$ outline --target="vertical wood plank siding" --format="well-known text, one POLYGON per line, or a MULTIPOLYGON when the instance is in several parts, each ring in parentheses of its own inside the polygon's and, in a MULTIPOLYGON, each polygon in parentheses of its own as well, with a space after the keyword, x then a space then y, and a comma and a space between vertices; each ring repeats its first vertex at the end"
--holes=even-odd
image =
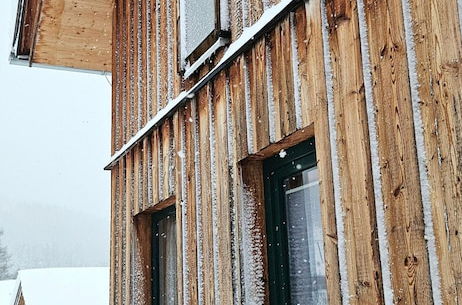
MULTIPOLYGON (((314 136, 320 179, 320 194, 329 304, 369 304, 462 305, 462 86, 462 41, 459 1, 375 0, 305 0, 214 78, 124 156, 112 170, 110 305, 151 304, 151 215, 171 204, 176 205, 178 299, 180 304, 218 305, 225 304, 267 304, 269 300, 261 160, 314 136), (260 235, 255 250, 244 254, 243 237, 249 234, 247 223, 255 223, 260 235), (256 214, 243 214, 248 205, 256 214), (254 271, 263 272, 256 280, 254 271), (253 286, 244 281, 254 279, 253 286)), ((190 88, 220 60, 225 50, 219 50, 193 75, 184 80, 178 64, 180 27, 179 2, 175 0, 115 0, 113 26, 113 58, 112 153, 116 152, 162 108, 182 91, 190 88)), ((229 0, 231 41, 235 40, 279 0, 229 0)))

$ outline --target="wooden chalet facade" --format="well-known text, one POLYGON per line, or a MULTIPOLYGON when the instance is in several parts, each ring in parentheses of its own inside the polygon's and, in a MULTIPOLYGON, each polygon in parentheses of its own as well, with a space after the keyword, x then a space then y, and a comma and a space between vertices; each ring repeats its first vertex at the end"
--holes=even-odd
POLYGON ((417 0, 195 0, 113 0, 112 59, 112 157, 106 169, 111 170, 112 184, 110 304, 344 304, 381 304, 462 305, 462 124, 462 0, 423 1, 417 0))
MULTIPOLYGON (((189 0, 116 0, 114 10, 113 47, 113 151, 115 155, 108 167, 112 173, 111 304, 180 304, 259 304, 263 303, 282 304, 295 297, 293 293, 280 297, 272 294, 283 294, 277 274, 287 272, 274 265, 270 247, 283 246, 268 223, 265 162, 275 155, 283 163, 285 151, 306 140, 314 147, 319 178, 320 216, 323 234, 326 289, 330 304, 462 304, 462 221, 462 93, 460 1, 370 0, 292 1, 288 0, 190 1, 199 7, 200 2, 218 5, 223 37, 229 40, 193 72, 188 70, 217 38, 197 54, 190 55, 190 67, 183 68, 185 36, 189 30, 181 15, 192 16, 187 7, 189 0), (176 280, 153 274, 159 261, 153 261, 154 252, 168 249, 156 249, 152 217, 170 205, 176 210, 176 265, 176 280), (162 294, 173 294, 167 287, 158 287, 156 280, 174 288, 175 298, 164 301, 162 294), (272 245, 268 238, 282 245, 272 245)), ((207 22, 198 12, 195 17, 207 22)))

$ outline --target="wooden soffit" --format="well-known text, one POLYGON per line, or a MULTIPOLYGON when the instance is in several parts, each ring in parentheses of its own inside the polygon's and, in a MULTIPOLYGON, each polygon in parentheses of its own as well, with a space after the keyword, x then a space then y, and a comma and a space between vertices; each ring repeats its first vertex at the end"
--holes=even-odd
POLYGON ((15 32, 11 60, 17 63, 32 65, 41 65, 59 68, 67 68, 92 71, 111 72, 112 18, 112 0, 19 0, 15 32))

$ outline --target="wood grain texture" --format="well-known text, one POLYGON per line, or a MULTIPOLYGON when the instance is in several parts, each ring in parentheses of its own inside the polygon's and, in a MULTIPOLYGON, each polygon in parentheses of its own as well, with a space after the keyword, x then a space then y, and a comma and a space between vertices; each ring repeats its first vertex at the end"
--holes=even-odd
POLYGON ((290 26, 288 15, 282 22, 277 25, 271 37, 271 53, 273 76, 273 86, 274 106, 276 114, 275 117, 275 142, 295 131, 295 106, 293 80, 291 49, 290 26))
POLYGON ((126 140, 125 138, 124 144, 129 141, 132 136, 134 131, 133 126, 134 104, 134 98, 132 94, 134 85, 133 76, 133 65, 134 61, 133 54, 133 39, 132 32, 133 28, 132 19, 133 14, 132 9, 134 0, 124 0, 125 4, 125 8, 124 10, 126 29, 125 33, 126 37, 125 66, 126 80, 125 84, 126 88, 125 104, 126 114, 125 119, 126 123, 125 134, 126 140))
POLYGON ((124 279, 123 278, 125 293, 122 302, 129 305, 132 295, 132 267, 132 244, 133 222, 132 224, 133 209, 136 199, 134 192, 134 180, 133 153, 131 152, 125 156, 126 163, 125 192, 124 213, 123 213, 125 229, 123 236, 124 254, 123 252, 124 260, 123 267, 124 271, 123 275, 124 279))
POLYGON ((247 129, 245 113, 245 103, 244 80, 244 75, 242 66, 243 64, 243 59, 241 56, 230 68, 230 87, 233 113, 234 133, 234 145, 236 155, 238 160, 245 158, 248 154, 247 141, 247 129))
POLYGON ((462 42, 457 5, 456 1, 436 1, 424 2, 409 0, 413 25, 418 79, 419 83, 419 93, 425 145, 427 170, 430 184, 432 212, 441 280, 442 295, 444 304, 462 304, 462 241, 460 233, 462 229, 460 218, 462 210, 462 42))
POLYGON ((299 64, 298 69, 298 78, 300 81, 300 95, 302 127, 308 126, 314 123, 315 119, 314 112, 314 108, 317 98, 321 98, 315 88, 317 83, 325 82, 323 75, 323 69, 320 69, 319 58, 323 58, 322 50, 317 46, 318 52, 315 51, 316 46, 313 46, 314 42, 321 44, 322 42, 321 32, 318 30, 321 23, 316 2, 312 5, 307 5, 299 7, 295 12, 294 23, 295 32, 290 35, 295 35, 297 44, 298 60, 299 64), (316 73, 318 78, 311 78, 312 73, 316 73), (316 56, 316 61, 312 62, 311 56, 316 56), (320 70, 313 71, 313 64, 320 70))
POLYGON ((258 41, 250 53, 247 54, 247 63, 249 72, 250 86, 250 102, 252 111, 251 116, 251 123, 253 127, 253 133, 252 135, 255 148, 258 151, 265 147, 269 144, 269 128, 267 88, 265 62, 265 40, 263 39, 258 41))
POLYGON ((112 15, 112 9, 113 1, 109 0, 81 0, 77 1, 69 0, 44 0, 42 3, 40 17, 38 34, 36 38, 35 47, 33 51, 33 62, 43 64, 72 68, 111 72, 111 57, 112 37, 111 33, 112 15))
MULTIPOLYGON (((323 57, 323 42, 321 24, 321 0, 308 1, 304 7, 306 18, 300 10, 297 11, 297 28, 305 26, 305 30, 298 29, 299 34, 305 32, 306 36, 303 40, 304 47, 299 46, 300 65, 302 87, 303 119, 305 124, 313 119, 317 162, 319 173, 320 196, 322 220, 324 236, 324 250, 326 270, 327 286, 329 304, 341 304, 340 280, 337 245, 338 241, 335 211, 332 165, 330 146, 327 99, 325 72, 323 62, 319 59, 323 57), (306 107, 305 103, 310 103, 310 107, 306 107)), ((304 36, 298 36, 299 42, 304 36)))
MULTIPOLYGON (((119 113, 118 108, 121 103, 120 98, 120 85, 119 81, 120 75, 118 75, 120 62, 119 51, 120 53, 120 44, 115 44, 111 51, 112 57, 111 64, 113 68, 112 73, 113 71, 111 80, 114 85, 115 89, 111 91, 111 97, 112 101, 111 106, 111 155, 113 155, 118 148, 119 130, 119 113)), ((113 17, 112 24, 112 40, 116 42, 119 37, 120 33, 119 22, 119 17, 117 13, 117 9, 118 1, 114 0, 114 4, 112 10, 113 17)))
POLYGON ((159 172, 160 172, 159 167, 160 162, 163 162, 159 159, 160 143, 160 138, 159 134, 161 133, 157 129, 153 131, 153 133, 151 139, 152 151, 151 149, 152 157, 152 173, 153 177, 152 179, 153 183, 152 190, 153 194, 152 196, 153 200, 153 204, 154 204, 158 203, 161 199, 159 198, 161 198, 159 194, 160 183, 159 172))
POLYGON ((135 254, 136 266, 141 269, 136 271, 136 284, 135 297, 136 303, 133 305, 140 305, 149 304, 148 302, 151 298, 152 289, 150 280, 152 276, 152 261, 151 257, 152 250, 151 246, 152 234, 151 230, 152 226, 152 217, 149 215, 139 215, 134 218, 134 234, 136 251, 135 254))
POLYGON ((148 102, 150 101, 148 107, 150 110, 150 117, 153 117, 157 112, 157 107, 158 103, 157 98, 157 70, 159 68, 156 62, 157 48, 156 38, 157 34, 157 24, 159 16, 157 15, 156 2, 155 0, 149 0, 150 8, 150 23, 147 22, 147 27, 149 38, 149 42, 147 51, 146 51, 149 62, 149 66, 147 66, 148 88, 148 102))
MULTIPOLYGON (((179 155, 180 154, 175 154, 175 165, 178 170, 177 170, 175 175, 176 193, 175 210, 176 208, 176 220, 177 228, 176 226, 177 238, 177 280, 178 298, 180 304, 183 299, 183 273, 185 272, 183 269, 183 235, 180 233, 183 232, 182 217, 182 195, 183 191, 182 176, 182 160, 179 155)), ((173 119, 174 132, 176 136, 175 139, 177 148, 180 149, 182 146, 183 134, 182 136, 183 120, 184 118, 181 110, 174 114, 173 119)))
POLYGON ((138 53, 138 43, 140 43, 138 37, 138 3, 142 0, 134 0, 131 4, 131 21, 130 19, 131 27, 131 37, 130 50, 132 53, 130 56, 130 61, 131 69, 133 69, 132 74, 130 80, 132 88, 133 104, 133 123, 132 121, 133 129, 133 135, 141 128, 141 124, 140 107, 141 106, 139 96, 139 88, 142 84, 138 77, 140 72, 139 70, 138 61, 140 55, 142 55, 138 53))
POLYGON ((204 284, 203 288, 204 292, 204 305, 210 305, 215 304, 214 277, 213 239, 213 232, 212 228, 213 224, 212 215, 211 192, 211 175, 210 170, 211 166, 210 153, 210 140, 209 99, 212 98, 207 90, 202 90, 197 97, 197 105, 199 132, 200 175, 201 177, 201 188, 202 222, 202 245, 197 245, 202 247, 203 259, 203 270, 198 270, 202 275, 204 284))
POLYGON ((171 158, 170 131, 171 133, 169 119, 162 124, 161 131, 162 151, 162 160, 159 160, 159 162, 162 162, 162 168, 159 179, 162 179, 163 181, 161 185, 162 189, 160 192, 161 196, 160 195, 160 200, 164 200, 169 196, 170 192, 169 188, 170 182, 170 171, 171 163, 170 165, 171 158))
MULTIPOLYGON (((192 304, 214 305, 238 303, 243 300, 245 289, 243 281, 241 228, 239 195, 244 185, 251 186, 251 194, 262 209, 258 214, 257 225, 264 231, 264 206, 261 161, 314 135, 320 179, 320 196, 326 265, 327 289, 330 304, 341 304, 333 177, 327 97, 328 90, 333 89, 342 207, 344 212, 349 298, 349 304, 384 304, 378 243, 376 222, 363 68, 356 0, 327 0, 328 45, 323 45, 321 14, 321 0, 306 1, 294 10, 292 30, 288 15, 227 68, 220 73, 161 124, 112 170, 111 305, 126 304, 131 269, 126 269, 130 247, 138 252, 135 257, 148 260, 150 253, 137 246, 149 242, 147 233, 138 228, 138 216, 151 215, 174 203, 177 211, 177 278, 179 300, 189 299, 192 304), (300 82, 301 127, 296 129, 294 71, 300 82), (333 72, 333 88, 326 86, 323 48, 328 48, 333 72), (296 38, 298 70, 293 69, 291 37, 296 38), (129 226, 131 204, 136 215, 134 226, 129 226), (274 110, 269 105, 269 92, 274 96, 274 110), (246 66, 248 74, 248 98, 246 102, 246 66), (198 117, 192 118, 192 102, 198 117), (248 135, 252 143, 249 154, 248 135), (187 168, 182 176, 183 162, 187 168), (126 244, 132 238, 133 246, 126 244)), ((416 0, 363 0, 366 8, 366 24, 372 69, 373 96, 376 110, 382 189, 384 198, 393 288, 396 304, 432 304, 425 239, 418 173, 408 68, 401 3, 409 1, 415 34, 419 88, 434 222, 444 304, 461 304, 461 226, 458 217, 461 213, 462 112, 461 107, 461 36, 455 0, 422 3, 416 0)), ((218 51, 192 76, 184 81, 177 65, 167 66, 168 43, 173 42, 173 59, 178 56, 178 6, 176 1, 142 1, 141 40, 141 68, 130 63, 138 56, 132 49, 130 41, 138 39, 136 18, 131 22, 130 2, 137 3, 142 0, 117 0, 114 37, 119 37, 114 80, 120 103, 113 105, 113 150, 128 141, 140 118, 142 126, 167 101, 168 77, 173 75, 173 96, 191 87, 219 61, 225 50, 218 51), (129 90, 141 85, 141 114, 132 102, 129 90), (171 24, 172 36, 168 37, 167 24, 171 24), (150 9, 151 23, 146 21, 150 9)), ((231 39, 236 39, 242 31, 242 2, 230 1, 231 39)), ((249 24, 255 23, 267 7, 279 1, 250 0, 249 24)), ((150 283, 143 282, 142 289, 147 291, 150 283)))
POLYGON ((187 185, 186 202, 182 203, 186 205, 187 229, 184 231, 187 236, 188 243, 186 246, 186 253, 183 254, 187 256, 188 266, 189 268, 186 275, 188 277, 189 299, 190 304, 197 304, 198 300, 197 283, 197 246, 196 223, 196 208, 195 185, 194 146, 194 137, 192 125, 189 120, 191 116, 191 108, 189 104, 185 108, 183 120, 184 120, 185 132, 185 147, 184 156, 186 164, 186 187, 187 185))
POLYGON ((117 253, 116 249, 116 245, 118 244, 116 231, 118 227, 117 217, 116 212, 117 214, 118 192, 117 194, 118 188, 119 179, 118 174, 118 169, 116 166, 111 172, 111 205, 110 228, 110 268, 109 291, 109 305, 115 305, 116 291, 115 287, 116 279, 116 265, 117 267, 116 258, 117 253))
POLYGON ((329 0, 326 4, 329 28, 329 41, 332 66, 336 129, 337 133, 337 146, 338 152, 342 203, 344 216, 349 292, 350 296, 350 304, 383 304, 381 277, 376 227, 374 196, 371 182, 372 180, 369 140, 365 105, 364 88, 359 38, 357 10, 355 1, 329 0))
POLYGON ((168 99, 167 96, 167 89, 168 85, 167 80, 168 79, 167 75, 168 71, 167 60, 167 45, 168 41, 167 32, 167 0, 163 0, 159 1, 160 5, 159 13, 158 17, 160 20, 160 28, 159 35, 160 43, 158 52, 160 52, 159 62, 156 63, 160 71, 160 75, 161 79, 158 79, 160 86, 156 89, 161 93, 159 94, 160 100, 158 103, 162 109, 166 104, 168 99))
POLYGON ((140 170, 142 170, 141 158, 140 154, 142 153, 141 150, 142 146, 138 145, 133 151, 133 193, 132 195, 135 202, 133 205, 133 215, 137 215, 141 210, 139 204, 143 205, 141 199, 140 201, 140 196, 142 196, 142 191, 141 193, 142 185, 143 183, 142 178, 139 174, 140 170))
POLYGON ((152 173, 151 169, 152 163, 151 146, 150 137, 143 139, 143 143, 142 156, 143 160, 140 179, 142 179, 143 183, 140 191, 142 192, 142 203, 140 206, 140 210, 145 210, 149 205, 152 200, 152 173))
POLYGON ((138 82, 140 82, 142 96, 141 97, 142 108, 141 111, 142 116, 141 121, 141 127, 145 126, 150 117, 150 113, 148 113, 148 107, 147 74, 147 38, 147 24, 146 20, 147 10, 147 5, 146 0, 138 0, 141 1, 141 33, 139 33, 140 40, 139 44, 141 56, 141 71, 139 71, 139 77, 138 82))
POLYGON ((376 110, 378 145, 380 162, 383 200, 386 207, 385 212, 389 244, 390 262, 392 268, 392 282, 395 301, 407 304, 430 304, 432 300, 430 285, 428 258, 424 233, 423 211, 420 193, 420 179, 418 169, 414 135, 413 114, 408 74, 402 13, 400 1, 390 1, 367 5, 365 9, 369 35, 368 39, 370 48, 374 102, 376 110))
POLYGON ((228 143, 227 134, 228 136, 226 111, 227 103, 225 90, 226 75, 222 72, 214 82, 213 91, 213 110, 215 137, 215 165, 217 184, 217 188, 216 192, 217 198, 217 206, 216 208, 218 236, 216 234, 213 238, 218 238, 216 245, 218 245, 218 265, 214 267, 219 269, 217 270, 219 291, 215 292, 221 304, 233 304, 233 298, 232 276, 231 263, 231 237, 230 226, 231 222, 230 217, 230 183, 228 161, 228 143))
POLYGON ((126 276, 123 273, 123 255, 125 255, 123 248, 123 232, 125 229, 123 223, 123 211, 125 207, 125 161, 123 158, 119 163, 119 167, 118 171, 119 175, 119 190, 118 197, 119 197, 117 209, 118 221, 118 225, 117 230, 118 240, 116 249, 117 253, 116 262, 116 270, 117 276, 115 282, 115 287, 116 291, 115 302, 117 304, 122 304, 122 300, 124 293, 122 290, 123 285, 122 282, 126 276))

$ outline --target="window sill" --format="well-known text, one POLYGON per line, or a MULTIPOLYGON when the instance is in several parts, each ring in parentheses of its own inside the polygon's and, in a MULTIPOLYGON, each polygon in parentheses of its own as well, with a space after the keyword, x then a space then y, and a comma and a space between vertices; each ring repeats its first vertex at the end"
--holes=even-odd
POLYGON ((229 39, 223 37, 219 37, 217 41, 205 52, 189 67, 185 70, 183 77, 185 79, 189 78, 192 75, 209 59, 222 47, 223 47, 228 44, 229 40, 229 39))

